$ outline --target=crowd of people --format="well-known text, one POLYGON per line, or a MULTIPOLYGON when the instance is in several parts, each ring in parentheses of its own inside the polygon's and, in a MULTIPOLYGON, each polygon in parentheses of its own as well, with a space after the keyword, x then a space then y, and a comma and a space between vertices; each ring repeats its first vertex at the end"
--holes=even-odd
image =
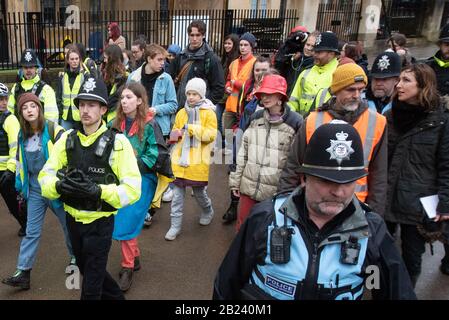
POLYGON ((427 242, 442 241, 446 246, 439 270, 449 276, 449 115, 446 96, 449 91, 449 24, 442 29, 438 43, 439 51, 426 61, 416 61, 406 47, 406 38, 399 33, 392 36, 385 51, 378 54, 370 69, 361 42, 342 43, 333 32, 308 31, 304 26, 295 27, 275 53, 268 57, 257 55, 257 38, 249 32, 224 36, 224 53, 221 60, 205 39, 206 23, 196 19, 186 28, 190 43, 183 49, 174 43, 167 48, 147 42, 143 35, 133 40, 130 51, 117 23, 108 24, 108 36, 100 66, 87 56, 83 44, 68 43, 65 48, 65 66, 53 87, 42 80, 42 67, 34 51, 29 48, 23 52, 17 81, 10 89, 0 82, 0 181, 1 193, 9 211, 19 223, 21 240, 16 271, 2 280, 3 284, 29 290, 46 211, 50 207, 61 224, 68 252, 69 265, 78 267, 83 276, 81 299, 122 299, 131 286, 134 272, 141 268, 138 237, 144 227, 149 227, 162 201, 171 202, 170 221, 165 240, 173 241, 181 234, 186 190, 190 187, 199 207, 199 225, 208 226, 214 218, 214 199, 208 196, 209 170, 214 154, 230 155, 228 188, 230 196, 229 208, 222 214, 223 224, 236 223, 236 235, 217 273, 213 299, 359 299, 363 297, 368 266, 376 265, 380 271, 380 287, 371 290, 374 299, 416 299, 414 288, 421 272, 422 257, 427 242), (112 239, 120 241, 122 259, 118 282, 106 270, 112 239), (419 199, 436 194, 439 200, 435 218, 428 218, 419 199), (394 240, 397 235, 401 237, 401 253, 394 240))

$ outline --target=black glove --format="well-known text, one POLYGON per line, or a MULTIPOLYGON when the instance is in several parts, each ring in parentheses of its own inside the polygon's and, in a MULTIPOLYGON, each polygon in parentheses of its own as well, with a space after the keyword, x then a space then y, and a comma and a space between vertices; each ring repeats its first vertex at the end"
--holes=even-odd
POLYGON ((13 183, 15 177, 15 173, 14 173, 9 170, 5 170, 1 176, 0 179, 0 185, 5 187, 13 183))
POLYGON ((101 188, 95 183, 86 175, 80 170, 72 170, 67 173, 63 179, 56 183, 56 189, 58 193, 77 198, 86 198, 90 200, 97 201, 101 200, 101 188))

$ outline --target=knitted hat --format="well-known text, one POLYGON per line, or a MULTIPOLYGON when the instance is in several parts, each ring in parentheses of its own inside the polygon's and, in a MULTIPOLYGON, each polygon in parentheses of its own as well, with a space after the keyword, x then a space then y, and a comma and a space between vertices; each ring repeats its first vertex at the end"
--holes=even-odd
POLYGON ((167 51, 172 54, 177 55, 181 52, 181 47, 179 45, 175 44, 171 44, 168 48, 167 51))
POLYGON ((449 24, 447 24, 441 29, 439 37, 439 41, 444 42, 449 42, 449 24))
POLYGON ((186 86, 185 89, 185 91, 186 95, 188 91, 192 91, 196 92, 200 95, 202 99, 205 99, 206 97, 206 84, 204 80, 200 78, 192 78, 192 79, 188 81, 186 86))
POLYGON ((359 65, 352 63, 341 65, 340 64, 334 72, 332 77, 331 92, 335 94, 337 92, 344 88, 349 86, 357 82, 364 82, 366 86, 368 82, 367 77, 363 69, 359 65))
POLYGON ((243 40, 245 40, 249 42, 252 48, 254 48, 256 47, 256 43, 257 39, 256 38, 252 33, 246 32, 240 37, 240 41, 243 40))
POLYGON ((22 106, 26 103, 32 101, 42 109, 42 105, 39 99, 35 94, 31 92, 26 92, 28 93, 24 93, 19 96, 18 102, 17 104, 18 110, 21 110, 22 106))

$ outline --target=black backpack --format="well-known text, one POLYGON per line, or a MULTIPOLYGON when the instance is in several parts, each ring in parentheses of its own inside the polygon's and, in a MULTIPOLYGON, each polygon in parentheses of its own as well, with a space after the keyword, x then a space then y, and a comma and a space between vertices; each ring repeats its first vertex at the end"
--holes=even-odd
POLYGON ((152 125, 155 136, 158 149, 158 157, 154 166, 153 171, 170 178, 174 178, 174 177, 171 165, 171 161, 170 152, 168 147, 166 143, 161 129, 159 125, 155 120, 151 120, 150 123, 152 125))

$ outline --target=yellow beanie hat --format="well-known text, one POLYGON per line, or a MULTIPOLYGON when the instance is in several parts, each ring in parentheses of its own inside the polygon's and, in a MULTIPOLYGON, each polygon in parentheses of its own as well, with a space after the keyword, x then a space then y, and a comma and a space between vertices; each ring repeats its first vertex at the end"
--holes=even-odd
POLYGON ((353 84, 357 82, 364 82, 366 86, 368 82, 367 76, 364 71, 361 67, 354 63, 350 63, 342 65, 337 67, 333 74, 331 88, 331 92, 335 94, 337 92, 344 88, 353 84))

